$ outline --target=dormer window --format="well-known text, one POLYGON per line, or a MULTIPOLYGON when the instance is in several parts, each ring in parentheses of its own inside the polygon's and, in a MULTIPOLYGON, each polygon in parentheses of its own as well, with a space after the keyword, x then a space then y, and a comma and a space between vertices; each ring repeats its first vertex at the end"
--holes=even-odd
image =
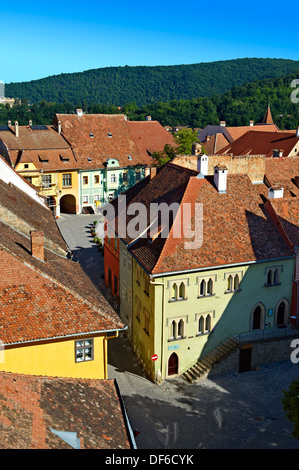
POLYGON ((112 133, 110 132, 108 132, 108 137, 112 137, 112 133))
POLYGON ((90 162, 93 160, 89 157, 87 157, 87 161, 90 162))
POLYGON ((90 138, 93 138, 94 137, 93 133, 89 133, 90 138))

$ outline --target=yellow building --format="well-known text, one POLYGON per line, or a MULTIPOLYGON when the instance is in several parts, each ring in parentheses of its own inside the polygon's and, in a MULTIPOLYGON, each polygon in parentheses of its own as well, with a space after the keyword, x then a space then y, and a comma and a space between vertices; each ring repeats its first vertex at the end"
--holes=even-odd
POLYGON ((41 195, 45 197, 46 202, 48 206, 54 212, 55 216, 59 216, 60 212, 75 213, 79 213, 79 195, 78 164, 70 145, 52 126, 33 126, 30 122, 29 126, 18 126, 17 122, 13 127, 9 122, 8 125, 0 127, 0 154, 11 164, 14 169, 30 183, 34 186, 39 189, 41 195))
POLYGON ((124 327, 115 312, 86 275, 81 266, 66 257, 67 251, 50 210, 16 188, 0 180, 0 341, 1 348, 0 371, 34 375, 98 379, 107 379, 107 347, 108 339, 115 338, 124 327), (39 227, 44 227, 42 232, 39 227))

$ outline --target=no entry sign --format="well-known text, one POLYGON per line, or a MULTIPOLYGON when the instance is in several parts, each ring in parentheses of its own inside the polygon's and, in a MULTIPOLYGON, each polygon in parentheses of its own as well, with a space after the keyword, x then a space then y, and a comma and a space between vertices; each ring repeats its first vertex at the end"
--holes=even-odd
POLYGON ((158 355, 157 354, 153 354, 151 357, 152 362, 153 361, 156 361, 158 359, 158 355))

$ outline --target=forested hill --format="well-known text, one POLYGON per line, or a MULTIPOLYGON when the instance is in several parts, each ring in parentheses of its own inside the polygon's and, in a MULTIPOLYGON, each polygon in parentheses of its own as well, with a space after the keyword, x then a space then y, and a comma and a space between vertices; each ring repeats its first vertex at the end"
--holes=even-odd
POLYGON ((166 102, 175 99, 187 100, 200 97, 210 97, 216 94, 221 94, 235 86, 241 86, 247 83, 266 78, 276 78, 299 70, 299 61, 279 59, 244 58, 240 59, 185 65, 163 66, 131 66, 100 68, 77 73, 60 74, 33 81, 6 84, 5 93, 7 97, 26 99, 32 104, 42 101, 61 103, 68 101, 75 104, 82 103, 88 105, 92 103, 99 103, 107 105, 122 106, 126 103, 136 102, 138 107, 160 101, 166 102))
POLYGON ((50 103, 43 100, 38 104, 28 105, 28 100, 17 101, 11 109, 8 105, 0 105, 0 125, 6 125, 8 120, 18 121, 20 125, 27 125, 30 118, 34 124, 51 124, 56 113, 74 113, 77 107, 82 107, 85 113, 95 114, 99 113, 108 114, 114 114, 121 113, 127 115, 130 120, 145 120, 149 115, 163 125, 176 126, 184 126, 194 128, 204 128, 207 124, 218 125, 220 120, 225 120, 228 126, 248 125, 250 119, 256 123, 261 122, 269 104, 274 121, 280 129, 295 129, 299 124, 299 71, 279 78, 259 80, 239 87, 234 87, 221 95, 215 95, 211 97, 200 97, 189 100, 173 100, 166 102, 159 102, 139 107, 132 103, 125 104, 121 109, 115 106, 103 105, 99 103, 88 105, 76 102, 50 103))

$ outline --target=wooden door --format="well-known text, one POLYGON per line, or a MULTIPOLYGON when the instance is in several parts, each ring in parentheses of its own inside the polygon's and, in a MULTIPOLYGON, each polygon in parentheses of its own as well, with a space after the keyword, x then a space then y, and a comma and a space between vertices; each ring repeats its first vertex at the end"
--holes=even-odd
POLYGON ((243 372, 250 371, 251 369, 251 363, 252 349, 252 345, 248 345, 241 347, 239 357, 239 372, 243 372))
POLYGON ((176 353, 172 353, 170 357, 169 356, 168 365, 168 376, 173 375, 179 374, 178 373, 178 357, 176 353))

